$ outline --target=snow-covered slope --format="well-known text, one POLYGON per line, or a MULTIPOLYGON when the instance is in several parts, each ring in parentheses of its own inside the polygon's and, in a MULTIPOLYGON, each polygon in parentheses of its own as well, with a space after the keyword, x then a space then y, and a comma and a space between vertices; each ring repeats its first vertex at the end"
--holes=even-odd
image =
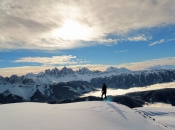
POLYGON ((67 104, 55 104, 53 105, 37 103, 20 103, 4 105, 0 105, 0 128, 3 130, 167 130, 170 129, 166 127, 152 118, 145 116, 141 114, 136 110, 131 109, 125 106, 121 105, 111 102, 99 102, 95 101, 93 102, 83 102, 67 104))
POLYGON ((143 107, 135 109, 138 110, 143 113, 144 113, 149 116, 150 116, 156 120, 158 122, 160 122, 160 124, 164 124, 163 125, 168 127, 169 129, 174 130, 175 128, 175 107, 143 107))

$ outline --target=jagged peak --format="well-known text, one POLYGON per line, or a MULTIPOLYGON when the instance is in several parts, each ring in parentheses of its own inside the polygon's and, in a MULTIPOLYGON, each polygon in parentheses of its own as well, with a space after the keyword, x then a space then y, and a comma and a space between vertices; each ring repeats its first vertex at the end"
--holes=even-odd
POLYGON ((122 67, 118 69, 121 71, 126 72, 130 72, 132 71, 124 67, 122 67))
POLYGON ((69 69, 69 67, 68 69, 65 65, 60 71, 62 70, 66 70, 69 69))
POLYGON ((55 67, 56 68, 54 68, 50 71, 59 71, 59 69, 55 67))
POLYGON ((24 76, 31 77, 36 75, 33 73, 28 73, 24 76))
POLYGON ((118 68, 111 66, 107 68, 106 71, 107 72, 114 72, 121 73, 132 72, 130 70, 124 67, 118 68))
POLYGON ((118 68, 111 66, 107 68, 106 71, 107 72, 118 71, 118 68))
POLYGON ((64 67, 60 70, 60 74, 71 74, 76 73, 70 68, 64 67))
POLYGON ((13 84, 13 83, 17 83, 20 82, 20 77, 19 77, 16 75, 11 75, 10 79, 9 77, 9 82, 13 84))
POLYGON ((84 68, 78 68, 80 69, 76 71, 76 73, 85 74, 93 72, 87 68, 83 67, 84 68))
POLYGON ((60 71, 70 70, 74 71, 70 68, 67 68, 65 65, 60 71))
POLYGON ((11 75, 10 78, 20 78, 15 74, 13 75, 11 75))

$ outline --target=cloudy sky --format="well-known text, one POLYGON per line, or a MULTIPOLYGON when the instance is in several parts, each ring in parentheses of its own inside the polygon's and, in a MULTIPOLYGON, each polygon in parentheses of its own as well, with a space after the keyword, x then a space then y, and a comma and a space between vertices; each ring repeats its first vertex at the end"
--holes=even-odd
POLYGON ((75 69, 83 67, 86 67, 92 70, 105 70, 108 66, 125 67, 132 70, 141 70, 148 67, 156 65, 175 65, 175 7, 174 9, 175 0, 136 0, 132 1, 128 0, 46 0, 0 0, 0 75, 4 76, 8 76, 12 74, 16 74, 20 75, 31 72, 37 73, 46 69, 56 67, 61 68, 65 66, 75 69))

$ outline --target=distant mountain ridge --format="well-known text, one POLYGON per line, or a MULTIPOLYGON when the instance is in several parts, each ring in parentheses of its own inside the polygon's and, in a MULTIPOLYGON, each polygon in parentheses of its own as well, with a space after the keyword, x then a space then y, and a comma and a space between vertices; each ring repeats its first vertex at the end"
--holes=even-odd
POLYGON ((45 70, 45 74, 47 75, 60 74, 58 75, 72 74, 76 73, 83 74, 87 73, 91 73, 94 71, 92 71, 87 68, 81 68, 78 70, 74 71, 70 68, 64 67, 60 70, 55 67, 55 68, 51 70, 49 69, 45 70))
POLYGON ((65 67, 59 70, 57 68, 45 70, 45 72, 41 72, 37 74, 29 73, 25 75, 21 76, 13 75, 9 77, 4 77, 0 76, 0 94, 5 98, 1 102, 3 103, 11 101, 15 102, 18 98, 17 102, 24 101, 35 101, 42 102, 50 100, 57 100, 61 101, 70 98, 75 98, 85 93, 96 90, 96 88, 101 88, 101 85, 105 82, 109 88, 116 88, 125 89, 135 87, 141 87, 158 83, 162 83, 175 81, 175 69, 165 70, 167 69, 162 69, 138 71, 131 71, 125 68, 117 68, 111 67, 107 69, 107 70, 103 72, 99 71, 92 71, 86 68, 82 68, 78 70, 74 71, 70 68, 65 67))
POLYGON ((108 67, 106 70, 106 72, 112 72, 123 73, 127 73, 132 72, 132 71, 123 67, 121 68, 117 68, 110 66, 112 67, 108 67))
POLYGON ((101 84, 105 83, 104 82, 111 88, 115 88, 126 89, 134 87, 141 87, 155 84, 159 83, 163 83, 175 81, 175 70, 166 70, 162 69, 164 70, 154 70, 134 71, 130 73, 122 73, 117 75, 113 75, 108 77, 98 78, 93 78, 91 81, 91 83, 92 85, 98 87, 96 88, 101 88, 101 84))
POLYGON ((154 70, 167 69, 165 70, 175 69, 175 65, 155 65, 157 66, 153 66, 145 69, 146 70, 154 70))

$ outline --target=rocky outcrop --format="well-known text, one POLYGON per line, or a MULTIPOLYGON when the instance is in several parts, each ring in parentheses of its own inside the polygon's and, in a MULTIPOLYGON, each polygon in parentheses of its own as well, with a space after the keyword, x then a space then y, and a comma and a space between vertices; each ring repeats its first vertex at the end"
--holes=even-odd
POLYGON ((14 103, 21 102, 25 102, 26 100, 21 97, 17 95, 12 94, 8 93, 7 95, 7 91, 5 95, 5 93, 1 93, 0 96, 0 104, 14 103))
POLYGON ((49 97, 45 95, 44 95, 37 89, 36 91, 30 99, 31 102, 45 102, 49 100, 49 97))

